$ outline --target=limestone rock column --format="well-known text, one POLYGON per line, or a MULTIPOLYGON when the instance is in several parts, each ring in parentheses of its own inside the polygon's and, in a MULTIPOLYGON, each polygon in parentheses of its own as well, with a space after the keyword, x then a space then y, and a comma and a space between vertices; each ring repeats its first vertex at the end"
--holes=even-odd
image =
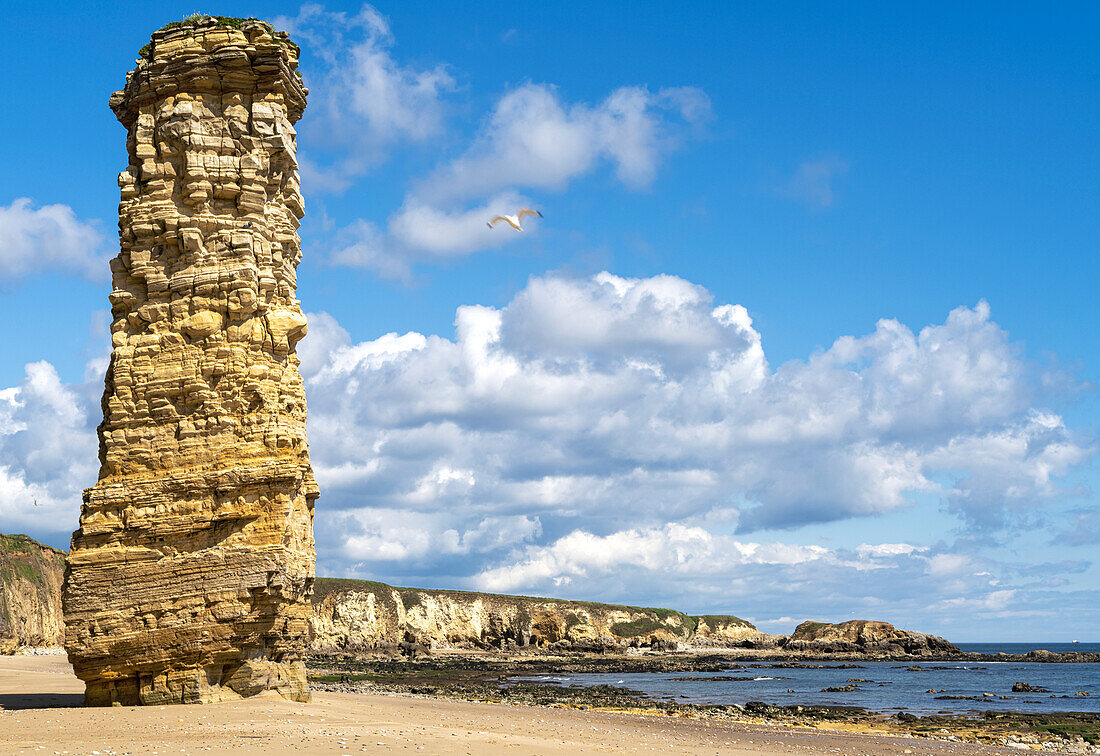
POLYGON ((79 528, 73 535, 64 591, 65 645, 76 673, 86 684, 87 705, 208 702, 266 693, 308 701, 304 664, 315 557, 312 524, 317 489, 308 457, 305 396, 294 347, 307 330, 296 292, 299 219, 303 216, 293 124, 303 115, 307 92, 297 72, 298 47, 262 21, 204 18, 158 31, 109 105, 128 132, 129 167, 119 175, 120 254, 112 261, 112 354, 104 386, 99 482, 85 492, 79 528))

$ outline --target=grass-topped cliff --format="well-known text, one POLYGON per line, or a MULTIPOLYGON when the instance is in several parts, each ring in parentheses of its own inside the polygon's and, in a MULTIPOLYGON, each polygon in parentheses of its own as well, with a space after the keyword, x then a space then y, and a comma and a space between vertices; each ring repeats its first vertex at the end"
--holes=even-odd
POLYGON ((705 645, 735 645, 744 641, 761 639, 762 634, 750 623, 733 616, 691 616, 674 609, 620 605, 560 599, 397 587, 372 581, 328 578, 317 578, 314 595, 314 650, 385 647, 405 642, 439 647, 490 648, 508 644, 586 650, 618 645, 670 645, 674 643, 695 643, 705 645))
MULTIPOLYGON (((744 619, 729 615, 689 615, 675 609, 463 591, 399 587, 368 580, 317 577, 312 601, 312 649, 321 652, 382 649, 400 646, 464 649, 485 649, 518 646, 561 650, 600 651, 615 647, 642 646, 668 649, 677 645, 735 647, 750 644, 793 653, 956 654, 960 651, 942 638, 895 628, 887 623, 861 620, 835 624, 811 621, 801 623, 791 636, 769 636, 744 619)), ((10 653, 20 646, 57 646, 62 642, 63 626, 60 593, 65 567, 66 552, 41 544, 26 536, 0 534, 0 653, 10 653)))
POLYGON ((61 611, 61 589, 65 566, 66 553, 41 544, 25 535, 0 535, 0 653, 8 653, 20 646, 55 646, 61 643, 63 631, 61 611))

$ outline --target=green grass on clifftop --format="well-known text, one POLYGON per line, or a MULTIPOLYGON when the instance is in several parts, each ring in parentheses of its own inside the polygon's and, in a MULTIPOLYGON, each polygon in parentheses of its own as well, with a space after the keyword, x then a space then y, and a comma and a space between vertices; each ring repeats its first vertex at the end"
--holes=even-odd
POLYGON ((729 625, 739 625, 755 629, 754 625, 748 621, 732 615, 701 615, 696 617, 697 621, 705 623, 713 627, 724 624, 729 625))
MULTIPOLYGON (((274 37, 274 28, 270 23, 254 17, 239 17, 217 16, 200 13, 194 13, 180 20, 169 22, 157 30, 154 34, 168 31, 174 29, 180 29, 192 26, 206 19, 214 21, 215 25, 240 30, 245 22, 256 22, 265 27, 268 33, 274 37)), ((152 46, 149 42, 138 51, 141 57, 147 58, 152 50, 152 46)))
POLYGON ((160 32, 192 25, 205 19, 211 19, 218 25, 240 30, 244 23, 250 21, 258 22, 267 28, 269 32, 273 32, 273 27, 268 23, 254 17, 238 17, 216 16, 200 13, 194 13, 178 21, 169 22, 159 29, 160 32))

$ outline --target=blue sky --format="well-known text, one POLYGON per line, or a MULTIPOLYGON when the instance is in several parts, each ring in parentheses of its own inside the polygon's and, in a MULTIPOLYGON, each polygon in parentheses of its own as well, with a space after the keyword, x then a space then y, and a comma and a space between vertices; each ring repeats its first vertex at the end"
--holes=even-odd
MULTIPOLYGON (((317 506, 318 571, 395 582, 612 600, 749 616, 769 631, 790 631, 794 620, 873 617, 965 640, 1091 639, 1100 607, 1097 515, 1098 243, 1098 12, 1087 4, 890 7, 882 4, 698 4, 691 14, 672 4, 639 3, 628 16, 611 6, 480 4, 476 13, 446 4, 225 3, 216 12, 276 19, 298 40, 311 104, 298 127, 307 208, 299 293, 312 333, 300 348, 310 401, 312 453, 323 495, 317 506), (482 229, 485 214, 524 201, 545 212, 524 235, 482 229)), ((62 547, 76 522, 80 489, 95 482, 95 428, 109 321, 105 257, 113 255, 118 172, 125 167, 125 134, 105 104, 153 29, 198 9, 191 4, 131 3, 122 8, 47 3, 11 9, 0 145, 0 326, 7 356, 0 367, 0 532, 23 531, 62 547)))

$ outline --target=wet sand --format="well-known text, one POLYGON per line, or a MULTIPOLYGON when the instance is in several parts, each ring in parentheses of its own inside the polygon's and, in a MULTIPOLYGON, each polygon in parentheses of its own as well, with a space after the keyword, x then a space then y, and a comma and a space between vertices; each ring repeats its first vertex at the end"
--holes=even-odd
POLYGON ((72 673, 64 656, 0 656, 0 754, 220 754, 356 754, 360 753, 491 754, 664 753, 717 754, 812 754, 923 755, 1020 753, 1000 748, 876 735, 727 723, 641 714, 505 705, 395 696, 316 693, 311 704, 296 704, 273 698, 199 706, 81 708, 83 685, 72 673))

